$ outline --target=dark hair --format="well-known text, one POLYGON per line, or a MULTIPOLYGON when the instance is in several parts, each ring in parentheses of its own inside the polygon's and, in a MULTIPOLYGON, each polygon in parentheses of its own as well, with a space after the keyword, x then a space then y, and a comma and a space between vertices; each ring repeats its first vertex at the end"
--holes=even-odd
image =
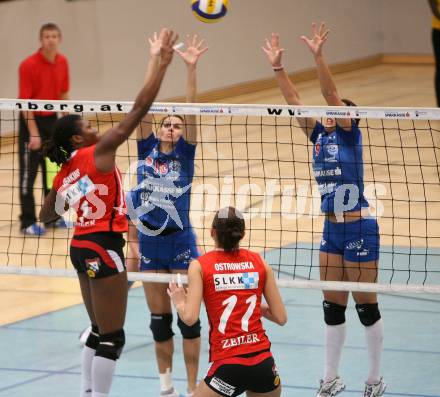
POLYGON ((52 135, 50 141, 46 142, 43 148, 43 154, 52 161, 60 165, 66 162, 70 158, 71 154, 74 150, 74 148, 70 138, 74 135, 81 135, 81 125, 80 127, 81 116, 75 114, 73 115, 66 115, 57 120, 53 127, 52 135))
POLYGON ((54 30, 58 31, 58 32, 61 37, 61 31, 59 27, 54 23, 46 23, 40 27, 39 36, 41 38, 44 31, 50 31, 54 30))
MULTIPOLYGON (((344 98, 340 100, 347 106, 351 106, 356 107, 357 105, 352 101, 348 99, 344 98)), ((360 118, 355 118, 354 120, 356 124, 356 126, 358 126, 360 122, 360 118)))
POLYGON ((212 228, 216 230, 217 240, 218 245, 226 251, 231 251, 238 248, 239 243, 244 236, 245 228, 245 224, 243 216, 240 211, 239 211, 233 207, 226 207, 217 211, 212 224, 212 228))

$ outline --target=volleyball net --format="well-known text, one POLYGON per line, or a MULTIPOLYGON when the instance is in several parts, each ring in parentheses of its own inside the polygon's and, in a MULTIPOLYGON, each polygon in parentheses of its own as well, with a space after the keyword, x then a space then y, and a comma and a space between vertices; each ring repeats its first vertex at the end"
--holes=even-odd
MULTIPOLYGON (((198 130, 194 178, 191 187, 191 202, 190 217, 200 252, 206 252, 214 247, 210 232, 214 214, 220 208, 231 205, 243 211, 246 223, 246 235, 240 246, 260 252, 274 270, 281 286, 339 290, 440 293, 440 110, 424 108, 318 107, 297 107, 277 105, 254 105, 155 103, 150 111, 153 117, 153 130, 157 130, 161 119, 167 115, 195 116, 198 130), (317 150, 301 130, 297 117, 332 118, 359 118, 362 134, 365 195, 369 203, 369 216, 376 217, 379 223, 381 244, 377 283, 319 282, 319 249, 322 238, 324 217, 320 212, 320 195, 312 168, 313 150, 317 150)), ((0 99, 0 185, 0 273, 37 274, 52 276, 75 276, 68 254, 72 229, 48 229, 44 237, 25 236, 20 232, 19 213, 18 120, 20 111, 50 111, 69 112, 83 115, 103 132, 122 119, 132 106, 131 102, 24 101, 0 99)), ((118 151, 116 160, 123 177, 124 190, 128 191, 137 185, 136 165, 138 160, 136 138, 134 134, 118 151)), ((168 281, 169 277, 162 275, 130 273, 128 278, 136 280, 168 281)), ((40 175, 34 187, 38 213, 43 195, 40 175)), ((338 151, 337 145, 320 148, 325 151, 329 161, 334 161, 338 151)), ((66 220, 75 221, 72 211, 64 215, 66 220)), ((166 196, 174 186, 164 186, 164 201, 166 196)), ((158 167, 158 174, 167 174, 170 170, 158 167)), ((362 261, 358 269, 362 273, 362 261)))

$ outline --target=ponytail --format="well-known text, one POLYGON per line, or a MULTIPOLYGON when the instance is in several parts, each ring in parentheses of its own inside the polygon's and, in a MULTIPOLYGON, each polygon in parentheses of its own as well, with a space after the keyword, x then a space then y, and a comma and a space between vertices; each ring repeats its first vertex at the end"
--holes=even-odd
POLYGON ((242 213, 233 207, 227 207, 218 211, 215 216, 213 221, 212 228, 216 230, 217 242, 220 248, 222 248, 226 251, 231 251, 238 248, 240 242, 244 236, 245 228, 245 224, 242 213))
POLYGON ((81 132, 81 128, 80 124, 81 118, 79 115, 67 115, 57 120, 53 128, 51 140, 45 143, 43 149, 43 155, 49 158, 51 161, 61 165, 67 161, 70 157, 72 152, 75 150, 70 139, 73 135, 79 135, 81 132))

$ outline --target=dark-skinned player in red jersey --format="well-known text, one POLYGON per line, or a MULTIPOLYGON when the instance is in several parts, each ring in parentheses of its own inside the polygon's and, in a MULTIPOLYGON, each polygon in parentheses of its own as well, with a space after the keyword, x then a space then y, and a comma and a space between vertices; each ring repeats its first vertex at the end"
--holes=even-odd
POLYGON ((125 343, 124 324, 127 300, 127 278, 123 248, 125 242, 122 233, 127 231, 128 227, 125 211, 125 204, 120 175, 115 163, 116 151, 119 146, 126 141, 147 112, 156 96, 168 66, 172 59, 177 35, 166 29, 162 29, 159 36, 161 47, 160 57, 150 59, 148 67, 154 70, 138 95, 132 109, 120 123, 100 136, 88 121, 77 115, 67 115, 57 121, 50 144, 45 147, 45 155, 62 166, 54 181, 53 187, 45 200, 40 213, 40 221, 49 222, 57 219, 70 207, 76 211, 77 217, 74 235, 71 242, 70 254, 73 265, 77 271, 83 299, 92 325, 92 331, 84 347, 82 357, 81 397, 108 397, 116 364, 125 343))

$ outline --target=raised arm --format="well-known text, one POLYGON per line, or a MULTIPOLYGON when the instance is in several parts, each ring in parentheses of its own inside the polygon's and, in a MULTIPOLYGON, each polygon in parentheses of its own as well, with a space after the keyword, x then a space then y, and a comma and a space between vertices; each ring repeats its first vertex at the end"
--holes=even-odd
POLYGON ((114 169, 116 150, 130 135, 145 115, 146 115, 158 92, 167 68, 172 59, 173 53, 173 46, 178 38, 173 32, 163 28, 159 36, 161 44, 160 57, 152 62, 152 67, 151 74, 138 95, 131 110, 124 119, 115 127, 108 130, 97 144, 95 150, 95 161, 97 169, 102 172, 108 172, 114 169))
MULTIPOLYGON (((303 105, 298 92, 296 88, 290 79, 282 64, 282 55, 285 49, 280 48, 279 39, 279 35, 273 32, 270 39, 266 39, 265 46, 261 47, 266 54, 268 60, 274 71, 277 82, 286 101, 290 105, 299 106, 303 105)), ((299 125, 309 138, 317 121, 313 118, 298 118, 299 125)))
POLYGON ((436 18, 440 19, 440 12, 437 0, 429 0, 429 2, 431 9, 432 13, 436 18))
POLYGON ((262 304, 261 309, 262 315, 269 320, 274 322, 280 325, 284 325, 287 321, 287 313, 278 288, 276 284, 275 279, 272 268, 265 262, 266 272, 266 283, 263 292, 264 296, 266 300, 267 304, 262 304))
MULTIPOLYGON (((327 40, 330 31, 326 28, 324 23, 321 23, 318 31, 316 24, 312 22, 312 36, 310 39, 305 36, 301 36, 301 38, 305 43, 312 53, 314 57, 317 69, 322 94, 328 105, 333 106, 346 106, 339 95, 330 70, 323 55, 322 49, 324 44, 327 40)), ((350 118, 346 119, 337 118, 336 123, 345 130, 351 131, 352 126, 352 122, 350 118)))
MULTIPOLYGON (((153 77, 156 72, 156 65, 160 62, 161 46, 162 45, 156 32, 154 32, 153 37, 148 39, 150 46, 150 58, 147 67, 145 78, 145 83, 153 77)), ((151 114, 147 113, 143 118, 141 122, 138 126, 136 130, 136 139, 139 140, 147 139, 153 132, 153 118, 151 114)))
MULTIPOLYGON (((201 55, 205 53, 209 48, 204 46, 204 40, 198 40, 197 35, 195 35, 191 38, 188 34, 186 37, 186 51, 181 51, 177 48, 176 51, 186 64, 187 68, 186 102, 191 103, 196 102, 197 88, 197 75, 196 71, 197 67, 197 63, 201 55)), ((187 142, 194 145, 197 144, 197 130, 196 115, 187 115, 185 118, 185 122, 184 137, 187 142)))
POLYGON ((173 280, 169 285, 168 293, 182 321, 189 326, 193 325, 198 319, 200 314, 200 310, 203 294, 203 281, 201 267, 200 263, 196 260, 193 260, 188 269, 188 288, 187 292, 183 286, 178 286, 173 280))

